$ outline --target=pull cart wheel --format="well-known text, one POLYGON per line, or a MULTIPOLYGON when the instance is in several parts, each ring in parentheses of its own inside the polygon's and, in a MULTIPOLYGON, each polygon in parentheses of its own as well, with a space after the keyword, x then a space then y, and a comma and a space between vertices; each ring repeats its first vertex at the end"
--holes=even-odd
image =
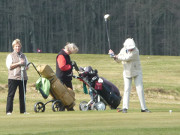
POLYGON ((65 111, 65 107, 62 105, 61 101, 57 100, 55 101, 54 101, 52 105, 52 109, 54 112, 61 111, 65 111))
POLYGON ((37 102, 34 106, 34 110, 36 113, 39 112, 44 112, 45 111, 45 107, 44 103, 40 102, 37 102))
POLYGON ((88 109, 88 102, 84 101, 82 101, 79 105, 79 109, 82 111, 87 111, 88 109))
POLYGON ((101 110, 105 110, 106 109, 106 105, 102 102, 101 101, 94 104, 96 105, 94 106, 96 110, 100 111, 101 110))

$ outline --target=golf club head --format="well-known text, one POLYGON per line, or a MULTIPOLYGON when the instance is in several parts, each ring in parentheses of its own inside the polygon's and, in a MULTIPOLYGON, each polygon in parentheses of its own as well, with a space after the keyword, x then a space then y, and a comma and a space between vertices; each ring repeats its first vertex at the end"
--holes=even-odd
POLYGON ((107 21, 107 19, 111 16, 109 14, 105 14, 104 17, 105 21, 107 21))

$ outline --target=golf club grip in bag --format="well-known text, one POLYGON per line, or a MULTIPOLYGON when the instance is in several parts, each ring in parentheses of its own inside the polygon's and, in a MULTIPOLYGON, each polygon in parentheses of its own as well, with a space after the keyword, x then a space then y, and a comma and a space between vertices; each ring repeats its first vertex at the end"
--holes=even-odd
POLYGON ((63 84, 61 82, 56 76, 54 72, 50 66, 48 65, 41 65, 37 67, 38 72, 43 76, 41 77, 43 77, 49 80, 51 85, 50 90, 50 94, 51 94, 53 98, 58 99, 61 101, 66 108, 71 108, 75 106, 75 94, 73 90, 69 88, 68 88, 63 84))

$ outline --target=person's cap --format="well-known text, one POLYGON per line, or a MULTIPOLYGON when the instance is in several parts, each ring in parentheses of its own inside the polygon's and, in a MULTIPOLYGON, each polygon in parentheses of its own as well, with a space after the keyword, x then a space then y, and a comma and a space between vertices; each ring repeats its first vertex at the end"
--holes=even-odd
POLYGON ((129 38, 127 39, 126 39, 124 43, 124 47, 128 50, 135 48, 135 43, 133 39, 134 38, 129 38))

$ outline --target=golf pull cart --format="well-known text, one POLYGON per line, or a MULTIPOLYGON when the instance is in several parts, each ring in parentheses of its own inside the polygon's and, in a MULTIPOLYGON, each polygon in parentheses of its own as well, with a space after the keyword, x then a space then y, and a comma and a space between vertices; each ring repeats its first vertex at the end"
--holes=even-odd
POLYGON ((84 68, 80 67, 79 69, 75 63, 75 69, 78 73, 78 76, 72 76, 77 79, 78 79, 83 82, 84 90, 84 91, 87 95, 87 92, 88 94, 86 86, 90 87, 89 88, 89 94, 91 98, 91 99, 88 103, 87 101, 83 101, 79 104, 79 108, 81 111, 94 110, 105 110, 107 105, 112 109, 116 109, 119 106, 121 99, 120 93, 117 87, 113 84, 104 78, 98 76, 98 71, 95 69, 94 71, 91 66, 89 66, 84 68))
POLYGON ((60 100, 51 100, 45 103, 41 102, 39 102, 35 103, 34 108, 34 110, 36 113, 41 112, 45 112, 45 107, 48 103, 52 103, 52 109, 54 112, 61 111, 65 111, 65 109, 62 104, 60 100))
MULTIPOLYGON (((64 111, 65 109, 64 105, 62 104, 61 100, 57 99, 54 98, 54 99, 47 102, 46 103, 40 102, 35 103, 34 108, 34 110, 36 113, 41 112, 45 112, 45 107, 48 103, 52 103, 52 110, 55 112, 60 111, 64 111)), ((35 70, 36 70, 40 77, 38 80, 39 81, 37 85, 37 81, 36 84, 36 89, 40 92, 44 99, 48 99, 47 98, 49 94, 50 87, 50 83, 49 80, 46 79, 41 77, 41 75, 35 66, 31 61, 28 65, 32 64, 35 70)))

